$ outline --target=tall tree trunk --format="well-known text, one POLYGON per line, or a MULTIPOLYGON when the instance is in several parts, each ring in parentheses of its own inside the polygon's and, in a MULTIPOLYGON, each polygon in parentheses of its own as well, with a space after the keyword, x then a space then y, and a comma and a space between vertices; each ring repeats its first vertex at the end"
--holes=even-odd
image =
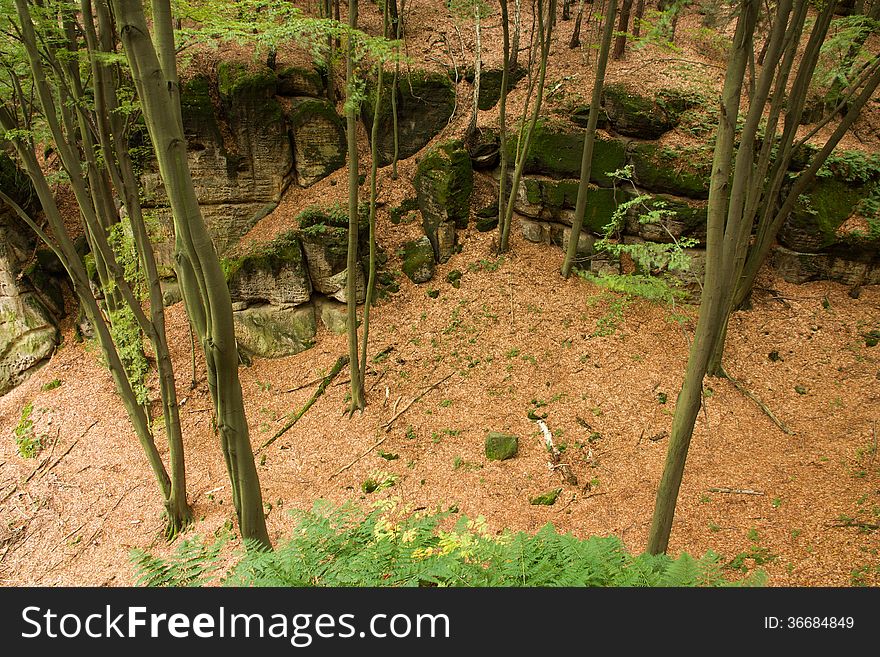
POLYGON ((112 39, 112 22, 106 0, 95 0, 94 14, 98 24, 100 37, 91 18, 92 14, 91 0, 82 0, 81 5, 85 34, 88 42, 95 85, 96 122, 106 165, 128 212, 137 253, 147 281, 150 303, 150 327, 154 330, 147 332, 156 357, 164 424, 169 446, 171 490, 168 506, 174 510, 169 512, 168 532, 173 536, 191 521, 191 511, 186 499, 186 481, 184 451, 173 368, 167 341, 163 299, 155 256, 146 228, 138 194, 138 185, 129 153, 123 116, 121 115, 114 80, 114 69, 104 64, 97 55, 101 52, 109 55, 115 53, 115 44, 112 39))
POLYGON ((217 255, 201 213, 188 165, 180 108, 170 6, 167 0, 152 0, 156 47, 152 42, 141 3, 113 0, 114 12, 171 207, 174 220, 177 270, 186 308, 204 350, 211 396, 215 407, 217 428, 231 483, 233 500, 242 536, 261 548, 271 548, 266 526, 259 481, 254 460, 238 371, 238 355, 233 325, 230 295, 217 255))
MULTIPOLYGON (((509 238, 515 197, 521 180, 524 163, 529 151, 531 140, 539 117, 542 104, 549 52, 552 44, 552 29, 553 23, 549 18, 555 15, 556 7, 556 0, 550 0, 545 13, 543 0, 537 0, 537 39, 536 46, 540 54, 538 78, 536 84, 536 100, 528 123, 517 142, 517 156, 511 189, 506 205, 503 224, 499 226, 500 232, 499 252, 503 253, 509 250, 509 238)), ((502 144, 501 148, 506 148, 506 144, 502 144)))
POLYGON ((355 32, 358 24, 358 9, 357 0, 349 0, 349 26, 350 30, 346 51, 346 127, 348 151, 349 183, 348 208, 349 213, 346 288, 350 380, 350 413, 366 408, 358 357, 357 293, 358 209, 358 178, 357 125, 356 81, 354 67, 355 32))
POLYGON ((511 41, 509 67, 512 71, 517 68, 521 36, 522 10, 522 0, 514 0, 514 29, 511 41))
POLYGON ((468 126, 465 133, 465 142, 468 143, 476 130, 479 107, 479 100, 481 77, 481 58, 482 54, 481 49, 481 4, 480 0, 474 0, 473 5, 473 11, 475 30, 475 49, 474 72, 473 99, 473 106, 468 126))
POLYGON ((633 19, 633 26, 632 33, 634 38, 638 38, 640 36, 641 26, 644 14, 645 0, 637 0, 635 8, 635 13, 633 19))
POLYGON ((711 175, 708 208, 707 243, 705 278, 696 333, 690 352, 685 378, 677 400, 667 455, 658 491, 647 547, 648 553, 657 554, 665 552, 667 548, 686 459, 702 397, 702 384, 712 349, 721 327, 721 315, 725 306, 725 281, 721 279, 723 243, 727 210, 728 190, 737 119, 746 65, 753 47, 753 37, 759 6, 758 0, 743 0, 732 47, 722 94, 721 112, 711 175))
POLYGON ((506 113, 510 67, 510 38, 508 0, 500 0, 502 33, 502 74, 501 89, 499 101, 499 139, 500 171, 498 205, 498 226, 502 228, 506 214, 506 190, 508 163, 509 159, 506 146, 507 138, 506 113))
POLYGON ((579 186, 574 217, 561 273, 564 278, 568 278, 577 255, 577 249, 585 213, 595 140, 605 74, 614 30, 614 21, 617 9, 617 0, 609 0, 606 12, 604 30, 598 58, 582 156, 579 186))
POLYGON ((569 44, 569 49, 577 49, 580 45, 580 38, 584 9, 584 0, 579 0, 578 9, 572 34, 569 44))
POLYGON ((616 60, 622 59, 625 51, 627 35, 626 34, 629 23, 632 0, 624 0, 621 9, 619 23, 617 28, 618 34, 615 41, 612 58, 616 60))
POLYGON ((400 0, 400 9, 399 20, 396 29, 396 39, 398 43, 395 53, 395 65, 390 92, 391 99, 392 113, 393 145, 392 170, 392 179, 397 181, 398 175, 399 143, 398 91, 400 67, 400 40, 404 29, 405 7, 405 0, 400 0))

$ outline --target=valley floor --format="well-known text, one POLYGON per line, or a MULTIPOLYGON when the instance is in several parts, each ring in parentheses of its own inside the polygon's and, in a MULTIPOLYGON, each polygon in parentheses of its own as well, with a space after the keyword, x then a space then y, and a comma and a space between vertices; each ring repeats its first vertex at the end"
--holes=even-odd
MULTIPOLYGON (((535 530, 546 523, 581 536, 616 534, 636 553, 644 546, 697 310, 626 301, 576 277, 563 282, 557 274, 563 252, 515 239, 512 252, 501 260, 492 253, 492 234, 463 232, 464 249, 422 287, 403 279, 401 291, 375 308, 370 354, 388 353, 369 365, 367 411, 348 420, 343 373, 294 428, 257 456, 272 540, 282 540, 293 528, 288 510, 308 508, 319 498, 368 504, 391 497, 408 509, 456 506, 469 517, 484 516, 490 530, 535 530), (552 470, 530 411, 543 415, 579 482, 568 485, 552 470), (519 456, 503 462, 486 461, 482 445, 487 431, 506 431, 520 436, 519 456), (360 487, 365 478, 396 476, 395 485, 365 496, 360 487), (554 506, 530 506, 529 498, 560 485, 564 488, 554 506), (386 433, 382 425, 421 391, 452 374, 404 412, 386 433), (443 281, 451 268, 464 272, 459 289, 443 281)), ((711 549, 739 569, 763 568, 775 586, 880 585, 876 529, 880 516, 880 461, 876 457, 880 388, 880 347, 868 347, 863 334, 878 327, 880 288, 866 287, 857 300, 835 283, 793 285, 765 276, 751 312, 738 312, 731 322, 726 368, 794 433, 788 435, 728 380, 709 379, 687 465, 669 550, 701 554, 711 549)), ((95 347, 75 342, 68 326, 62 346, 48 365, 0 401, 0 585, 131 585, 136 577, 127 552, 140 547, 163 554, 161 507, 155 484, 95 347), (26 404, 33 402, 34 436, 45 436, 43 451, 33 460, 19 457, 13 436, 26 404)), ((190 344, 182 304, 169 308, 169 331, 181 394, 190 496, 197 520, 186 537, 211 535, 231 525, 234 516, 222 457, 212 431, 212 416, 201 362, 197 389, 189 391, 190 344)), ((345 348, 344 338, 321 330, 315 347, 294 357, 274 361, 258 360, 240 371, 255 448, 281 428, 286 415, 302 406, 345 348)))

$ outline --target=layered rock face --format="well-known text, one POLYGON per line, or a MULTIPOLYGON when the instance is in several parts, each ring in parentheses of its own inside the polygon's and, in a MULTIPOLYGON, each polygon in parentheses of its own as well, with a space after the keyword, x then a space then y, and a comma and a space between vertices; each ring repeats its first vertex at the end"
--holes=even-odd
POLYGON ((468 224, 470 212, 470 200, 473 189, 473 171, 470 159, 461 142, 454 140, 438 144, 427 152, 420 162, 414 182, 425 233, 433 248, 435 257, 439 263, 447 261, 454 251, 456 228, 465 228, 468 224))
MULTIPOLYGON (((296 354, 312 346, 319 319, 331 332, 345 331, 345 303, 348 297, 346 285, 347 265, 348 219, 338 211, 312 208, 297 216, 297 227, 278 236, 270 242, 250 249, 241 255, 221 259, 233 302, 233 319, 240 349, 249 354, 270 358, 296 354)), ((367 243, 361 238, 356 276, 356 302, 363 302, 366 295, 366 280, 362 255, 367 253, 367 243)), ((359 234, 364 239, 368 234, 364 225, 359 234)))
MULTIPOLYGON (((621 225, 624 240, 668 243, 685 237, 696 239, 698 248, 688 251, 699 264, 703 256, 712 149, 705 145, 685 145, 658 139, 681 123, 686 113, 697 108, 697 100, 689 93, 666 89, 649 98, 617 84, 604 90, 603 101, 607 132, 597 134, 584 222, 586 232, 600 236, 620 205, 643 193, 651 199, 628 209, 621 225), (659 208, 667 211, 662 223, 641 221, 641 217, 659 208), (610 173, 627 166, 630 181, 615 181, 610 173)), ((788 281, 801 282, 818 278, 834 280, 851 285, 880 283, 880 157, 847 152, 834 155, 783 225, 771 261, 788 281)), ((525 158, 524 173, 513 205, 525 238, 532 241, 561 245, 566 241, 574 214, 584 137, 583 131, 575 126, 580 117, 571 116, 572 122, 547 118, 540 120, 525 158)), ((793 159, 791 177, 805 166, 807 153, 793 159)), ((607 267, 606 261, 596 257, 592 262, 592 269, 607 267)), ((505 146, 510 157, 514 153, 515 141, 512 137, 505 146)), ((592 246, 583 242, 577 249, 587 255, 592 246)))
MULTIPOLYGON (((240 63, 223 62, 218 68, 216 83, 204 75, 193 77, 182 86, 181 101, 190 168, 203 215, 221 256, 236 246, 243 235, 275 208, 288 185, 310 186, 342 166, 345 160, 345 140, 342 121, 329 101, 314 96, 324 93, 320 78, 315 71, 288 69, 278 74, 267 68, 255 71, 240 63)), ((146 207, 155 207, 170 237, 173 225, 161 179, 153 162, 147 162, 142 179, 146 207)), ((170 268, 172 243, 170 239, 158 247, 161 261, 170 268)))
MULTIPOLYGON (((59 340, 59 336, 56 321, 26 276, 22 276, 22 267, 34 252, 35 240, 30 230, 18 220, 4 204, 0 204, 0 394, 3 394, 23 381, 54 352, 59 340)), ((0 153, 0 187, 22 206, 29 207, 31 195, 30 185, 6 156, 0 153)))
MULTIPOLYGON (((455 108, 455 91, 450 79, 445 74, 414 71, 407 75, 401 75, 397 87, 398 134, 399 160, 413 156, 446 126, 455 108)), ((374 120, 379 122, 377 139, 380 167, 392 163, 394 152, 394 125, 391 98, 392 73, 385 72, 379 116, 374 116, 376 95, 378 91, 374 86, 369 89, 368 97, 362 108, 362 117, 370 136, 374 120)))

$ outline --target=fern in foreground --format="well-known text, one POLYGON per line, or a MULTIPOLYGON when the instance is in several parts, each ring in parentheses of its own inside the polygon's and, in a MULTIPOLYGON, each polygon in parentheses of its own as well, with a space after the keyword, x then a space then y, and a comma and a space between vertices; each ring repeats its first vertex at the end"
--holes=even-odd
POLYGON ((170 558, 161 559, 138 550, 131 555, 139 573, 138 584, 149 586, 195 586, 218 583, 237 586, 356 586, 553 587, 696 586, 763 585, 765 576, 761 571, 735 583, 722 577, 720 558, 710 551, 698 560, 686 554, 677 557, 629 554, 617 537, 576 538, 570 534, 559 534, 550 523, 533 535, 521 532, 490 536, 482 520, 472 521, 462 516, 450 529, 443 529, 452 512, 413 514, 400 518, 388 507, 365 511, 349 503, 337 508, 326 502, 317 502, 311 511, 296 511, 297 523, 291 539, 273 552, 247 551, 228 572, 218 575, 220 543, 205 545, 191 541, 184 542, 170 558))

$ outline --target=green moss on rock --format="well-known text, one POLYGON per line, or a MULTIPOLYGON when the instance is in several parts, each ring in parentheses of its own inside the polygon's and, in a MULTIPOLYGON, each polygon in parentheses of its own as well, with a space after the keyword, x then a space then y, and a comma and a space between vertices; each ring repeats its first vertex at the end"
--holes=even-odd
POLYGON ((261 245, 238 257, 221 259, 221 264, 233 300, 248 301, 266 301, 278 304, 299 304, 310 300, 311 286, 299 237, 296 231, 291 230, 280 235, 270 242, 261 245))
POLYGON ((630 151, 630 161, 633 165, 636 182, 649 190, 700 199, 708 198, 712 153, 710 149, 675 149, 645 142, 636 144, 630 151))
MULTIPOLYGON (((409 158, 420 150, 447 125, 455 106, 455 88, 446 74, 414 70, 408 75, 402 74, 398 80, 397 95, 399 150, 399 159, 409 158)), ((379 109, 378 148, 380 167, 389 164, 393 158, 393 119, 390 93, 392 81, 392 72, 386 71, 383 80, 382 96, 379 109)), ((372 130, 377 90, 375 83, 368 85, 366 101, 362 104, 362 116, 368 132, 372 139, 372 130)))
POLYGON ((470 158, 460 140, 453 140, 438 144, 426 153, 419 164, 414 181, 420 211, 422 215, 424 231, 434 249, 435 257, 438 261, 445 261, 451 253, 447 253, 454 239, 454 227, 462 228, 467 227, 470 213, 470 201, 474 184, 473 171, 470 158))
POLYGON ((428 238, 424 236, 416 240, 405 243, 401 250, 402 263, 401 268, 405 275, 416 284, 427 282, 433 277, 435 269, 435 262, 434 251, 428 238))
POLYGON ((606 85, 603 91, 603 105, 614 129, 620 134, 647 139, 656 139, 673 128, 677 124, 675 112, 669 112, 653 98, 641 95, 621 84, 606 85))
POLYGON ((267 67, 259 70, 254 70, 247 64, 240 62, 223 61, 218 65, 217 74, 217 82, 219 94, 226 99, 245 96, 264 96, 269 90, 274 96, 278 81, 276 73, 267 67))
MULTIPOLYGON (((539 120, 532 137, 529 150, 524 163, 524 174, 542 174, 557 178, 579 178, 585 136, 583 132, 575 130, 568 126, 558 126, 546 120, 539 120)), ((626 140, 610 139, 598 135, 595 143, 591 171, 591 181, 601 185, 610 185, 612 181, 606 173, 619 169, 625 164, 626 140)), ((516 134, 508 138, 506 149, 511 162, 516 151, 516 134)))
POLYGON ((535 505, 544 505, 549 506, 555 504, 555 503, 562 491, 561 486, 547 491, 529 499, 530 504, 535 505))
POLYGON ((486 437, 485 442, 485 454, 488 460, 504 460, 515 457, 518 451, 518 437, 514 435, 506 434, 498 432, 489 432, 486 437))
POLYGON ((817 252, 846 240, 847 235, 838 235, 841 226, 853 213, 860 201, 870 194, 870 185, 849 184, 841 180, 827 177, 816 180, 811 189, 799 198, 794 209, 783 225, 779 235, 780 242, 789 248, 799 252, 817 252))
POLYGON ((330 102, 323 99, 304 97, 298 97, 291 100, 290 108, 287 112, 287 121, 293 137, 294 163, 298 184, 303 187, 312 185, 343 166, 346 158, 346 140, 343 122, 330 102))

